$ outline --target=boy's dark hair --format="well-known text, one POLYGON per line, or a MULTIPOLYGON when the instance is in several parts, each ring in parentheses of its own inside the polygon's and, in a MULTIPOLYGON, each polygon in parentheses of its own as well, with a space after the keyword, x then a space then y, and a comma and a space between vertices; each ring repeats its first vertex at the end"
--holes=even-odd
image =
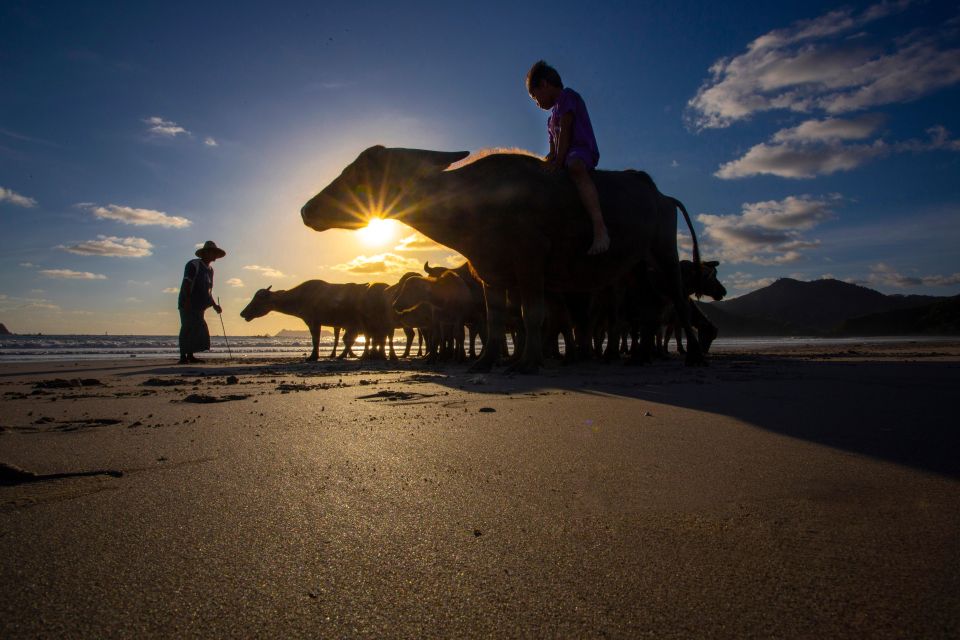
POLYGON ((526 78, 526 84, 529 94, 535 87, 539 86, 542 80, 546 80, 548 84, 563 89, 563 83, 559 74, 554 68, 547 64, 544 60, 540 60, 533 65, 528 72, 526 78))

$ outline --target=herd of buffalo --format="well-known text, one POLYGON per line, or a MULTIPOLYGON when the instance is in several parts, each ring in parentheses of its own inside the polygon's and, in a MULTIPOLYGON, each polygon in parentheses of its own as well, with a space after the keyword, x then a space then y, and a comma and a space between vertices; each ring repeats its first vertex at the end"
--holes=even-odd
POLYGON ((558 336, 563 336, 565 359, 618 358, 623 351, 641 363, 666 348, 666 339, 656 342, 664 326, 685 334, 687 365, 701 364, 717 331, 689 298, 692 294, 720 299, 727 293, 717 279, 716 262, 702 262, 691 219, 681 201, 661 193, 647 172, 633 170, 592 172, 612 244, 600 255, 587 255, 592 230, 571 178, 563 171, 550 171, 542 158, 521 152, 493 152, 476 154, 375 146, 364 150, 342 173, 301 208, 303 224, 317 231, 364 228, 372 216, 393 218, 463 255, 468 261, 456 269, 426 268, 426 274, 407 273, 396 284, 331 284, 314 279, 288 291, 259 290, 242 314, 247 321, 275 310, 302 318, 314 336, 311 358, 317 358, 321 324, 345 331, 343 356, 348 355, 356 335, 365 334, 365 357, 395 357, 391 340, 397 327, 407 334, 406 357, 416 330, 425 342, 427 360, 467 358, 463 329, 469 330, 469 357, 477 357, 471 369, 484 372, 506 358, 512 371, 533 372, 550 356, 560 355, 558 336), (680 263, 677 246, 677 211, 681 211, 692 240, 692 261, 680 263), (476 355, 475 337, 480 336, 483 349, 476 355), (514 351, 508 352, 506 335, 512 336, 514 351))
MULTIPOLYGON (((456 269, 424 265, 424 273, 408 272, 395 283, 329 283, 322 280, 309 280, 289 290, 260 289, 240 314, 247 322, 275 311, 302 319, 311 332, 312 350, 308 360, 318 361, 321 329, 325 324, 334 330, 334 343, 330 356, 342 359, 354 355, 352 348, 359 335, 366 336, 360 358, 397 359, 393 341, 396 329, 403 329, 406 339, 402 357, 409 357, 416 342, 416 355, 428 363, 477 359, 476 338, 489 345, 483 285, 468 261, 456 269), (341 331, 343 335, 342 350, 338 351, 341 331)), ((676 335, 678 352, 684 352, 674 308, 670 300, 662 297, 642 299, 642 290, 605 291, 595 294, 546 294, 547 310, 542 334, 544 354, 561 358, 567 363, 589 358, 618 359, 624 353, 633 361, 644 361, 654 356, 665 356, 671 336, 676 335)), ((717 335, 717 329, 688 297, 695 294, 719 300, 727 293, 716 274, 717 261, 700 264, 700 278, 695 278, 694 263, 684 260, 680 265, 691 317, 704 353, 717 335)), ((519 356, 526 338, 520 307, 508 294, 508 332, 515 347, 511 356, 503 340, 501 356, 508 361, 519 356)))

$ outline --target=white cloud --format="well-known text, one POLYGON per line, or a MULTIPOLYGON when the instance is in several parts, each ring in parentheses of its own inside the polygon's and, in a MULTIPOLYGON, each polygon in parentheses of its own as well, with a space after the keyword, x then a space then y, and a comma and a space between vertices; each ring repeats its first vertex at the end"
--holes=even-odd
POLYGON ((244 282, 238 278, 229 278, 226 283, 230 286, 240 288, 245 286, 244 282))
POLYGON ((466 258, 460 254, 455 252, 456 253, 450 253, 443 257, 442 263, 449 267, 454 268, 458 267, 464 264, 466 258))
POLYGON ((751 273, 736 272, 731 274, 723 280, 725 286, 737 290, 753 290, 768 286, 778 279, 774 277, 754 277, 751 273))
POLYGON ((870 160, 887 154, 891 150, 881 139, 872 144, 854 145, 844 145, 840 143, 820 144, 799 144, 792 142, 775 143, 771 144, 763 143, 755 145, 741 158, 722 164, 714 175, 720 178, 729 179, 765 174, 788 178, 812 178, 818 175, 827 175, 840 171, 851 170, 870 160))
POLYGON ((950 138, 950 134, 948 130, 941 125, 937 125, 926 130, 930 140, 909 140, 897 143, 895 147, 897 151, 910 152, 937 151, 937 150, 960 151, 960 140, 950 138))
POLYGON ((780 130, 771 138, 775 142, 823 142, 832 141, 865 139, 871 136, 884 120, 883 116, 879 114, 866 114, 855 119, 828 118, 821 120, 808 120, 795 127, 780 130))
POLYGON ((420 252, 443 251, 447 248, 435 242, 417 231, 399 240, 393 250, 401 252, 420 252))
POLYGON ((77 255, 119 257, 143 257, 152 255, 153 245, 145 239, 134 237, 120 237, 99 235, 97 240, 92 240, 69 246, 59 246, 59 248, 77 255))
POLYGON ((398 277, 409 271, 414 271, 420 273, 421 265, 420 261, 391 253, 385 253, 372 256, 359 256, 346 263, 334 265, 332 269, 356 275, 371 276, 394 276, 398 277))
POLYGON ((840 196, 834 195, 824 198, 805 196, 791 196, 779 201, 767 201, 743 204, 741 214, 725 215, 700 214, 696 218, 705 226, 702 252, 725 262, 736 263, 752 263, 764 265, 779 265, 793 263, 802 259, 805 251, 817 247, 820 241, 806 239, 802 233, 833 217, 831 203, 840 200, 840 196))
POLYGON ((203 141, 204 145, 211 147, 218 147, 219 145, 217 141, 212 137, 207 136, 203 141))
POLYGON ((776 132, 769 142, 755 145, 741 158, 722 164, 714 175, 725 180, 765 174, 788 178, 809 178, 853 169, 871 160, 895 153, 938 151, 960 151, 960 140, 952 139, 949 132, 941 124, 927 129, 928 140, 913 139, 891 143, 879 139, 867 144, 845 144, 842 140, 868 138, 882 121, 879 117, 869 114, 855 120, 831 119, 807 121, 797 126, 776 132))
POLYGON ((884 263, 878 263, 870 267, 871 274, 867 277, 866 282, 873 285, 884 285, 898 288, 955 286, 960 284, 960 272, 951 274, 939 275, 906 275, 899 272, 893 267, 884 263))
POLYGON ((818 111, 830 114, 846 113, 886 104, 908 102, 960 81, 960 48, 956 48, 958 25, 949 23, 916 30, 894 39, 865 31, 856 38, 842 37, 855 29, 860 29, 879 19, 907 9, 911 2, 881 2, 858 14, 849 9, 841 9, 762 35, 749 44, 745 52, 730 58, 719 59, 710 68, 711 76, 688 103, 688 118, 697 129, 725 127, 763 111, 784 110, 805 113, 818 111))
POLYGON ((30 262, 23 262, 18 264, 20 267, 29 268, 34 268, 38 265, 36 265, 30 262))
POLYGON ((190 132, 173 121, 167 120, 159 116, 153 116, 142 120, 149 125, 148 130, 151 134, 161 137, 173 138, 179 135, 185 135, 189 136, 190 132))
POLYGON ((178 294, 179 292, 179 288, 173 287, 163 288, 163 292, 169 294, 178 294))
POLYGON ((32 208, 37 206, 37 201, 33 198, 22 195, 10 189, 0 186, 0 203, 4 202, 8 202, 16 206, 27 208, 32 208))
POLYGON ((269 278, 285 278, 289 277, 281 271, 272 267, 256 265, 246 265, 242 269, 258 272, 269 278))
POLYGON ((81 272, 68 269, 48 269, 39 271, 40 274, 50 278, 87 280, 102 280, 107 279, 105 275, 88 272, 81 272))
POLYGON ((185 228, 192 224, 191 220, 178 216, 171 216, 161 211, 110 204, 105 206, 84 203, 76 205, 90 210, 97 218, 113 220, 137 226, 154 225, 175 228, 185 228))
POLYGON ((39 298, 25 298, 13 296, 0 295, 0 312, 6 312, 28 310, 32 309, 52 311, 56 311, 60 310, 60 306, 47 299, 39 298))

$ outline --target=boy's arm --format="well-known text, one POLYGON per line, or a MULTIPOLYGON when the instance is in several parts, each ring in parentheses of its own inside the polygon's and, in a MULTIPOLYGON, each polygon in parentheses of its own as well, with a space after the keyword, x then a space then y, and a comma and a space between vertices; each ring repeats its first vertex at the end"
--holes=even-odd
POLYGON ((556 150, 553 138, 551 137, 549 140, 549 144, 550 148, 549 152, 545 159, 545 162, 553 162, 556 156, 556 150))
POLYGON ((560 132, 555 155, 553 161, 558 165, 563 166, 571 144, 574 116, 573 112, 566 112, 561 117, 560 132))

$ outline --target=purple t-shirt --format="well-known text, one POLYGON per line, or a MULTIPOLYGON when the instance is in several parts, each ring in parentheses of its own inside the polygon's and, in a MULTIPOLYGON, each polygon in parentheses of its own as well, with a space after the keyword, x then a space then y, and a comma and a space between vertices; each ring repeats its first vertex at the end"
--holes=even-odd
POLYGON ((552 107, 547 123, 549 139, 553 149, 557 150, 559 146, 560 127, 562 116, 569 112, 573 113, 573 128, 571 141, 568 153, 568 158, 572 156, 579 157, 590 168, 595 168, 599 160, 599 151, 585 103, 577 92, 569 88, 564 88, 561 93, 556 104, 552 107))

